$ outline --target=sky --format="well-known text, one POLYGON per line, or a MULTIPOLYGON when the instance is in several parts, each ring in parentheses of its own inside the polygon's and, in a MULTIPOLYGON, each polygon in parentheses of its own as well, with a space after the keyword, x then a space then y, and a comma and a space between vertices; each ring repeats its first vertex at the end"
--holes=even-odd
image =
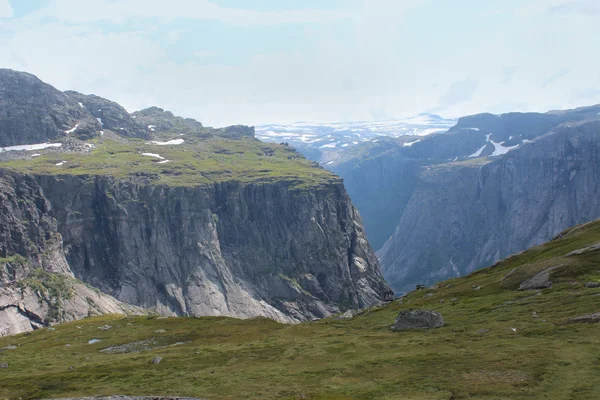
POLYGON ((59 89, 92 93, 120 103, 130 112, 154 105, 173 111, 177 115, 194 118, 209 126, 240 124, 255 125, 301 121, 332 122, 393 119, 429 112, 452 118, 481 112, 546 111, 600 103, 600 0, 167 0, 0 0, 0 67, 30 72, 59 89))

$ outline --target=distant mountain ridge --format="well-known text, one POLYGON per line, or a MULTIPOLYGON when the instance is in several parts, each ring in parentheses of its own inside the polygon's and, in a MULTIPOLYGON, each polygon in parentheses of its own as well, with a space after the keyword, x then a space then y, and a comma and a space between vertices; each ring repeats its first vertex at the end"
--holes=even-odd
POLYGON ((569 110, 537 113, 480 114, 461 118, 448 131, 408 142, 403 138, 382 140, 377 144, 366 143, 339 163, 334 163, 327 167, 342 177, 347 189, 363 218, 369 239, 378 252, 386 278, 398 292, 408 290, 418 283, 428 283, 467 273, 490 264, 507 255, 546 241, 566 227, 600 217, 600 198, 596 192, 600 184, 600 161, 596 156, 600 151, 600 105, 569 110))
POLYGON ((298 122, 287 125, 276 124, 264 125, 256 127, 256 136, 263 141, 276 143, 287 142, 311 159, 326 164, 339 158, 338 153, 343 152, 362 143, 376 140, 387 137, 412 136, 425 136, 435 133, 443 132, 455 125, 456 120, 445 119, 437 115, 424 113, 408 118, 383 121, 359 121, 330 123, 298 122))

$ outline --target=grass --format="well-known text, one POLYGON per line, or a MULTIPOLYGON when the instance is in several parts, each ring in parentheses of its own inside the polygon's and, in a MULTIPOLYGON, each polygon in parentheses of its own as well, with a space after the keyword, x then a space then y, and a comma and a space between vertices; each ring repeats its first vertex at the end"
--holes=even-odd
POLYGON ((294 182, 292 186, 298 188, 316 186, 333 182, 339 182, 339 178, 323 169, 314 167, 312 163, 286 146, 265 143, 249 138, 230 140, 218 137, 208 138, 186 137, 185 145, 174 145, 162 146, 149 144, 145 141, 133 139, 116 141, 101 137, 89 142, 95 145, 89 153, 72 153, 48 152, 41 156, 27 160, 15 160, 0 162, 0 167, 27 173, 43 175, 109 175, 118 178, 123 178, 143 175, 152 179, 152 183, 179 186, 192 186, 225 181, 254 182, 269 182, 283 180, 294 182), (155 153, 169 160, 169 163, 159 164, 159 159, 142 155, 142 153, 155 153), (62 166, 56 166, 60 161, 67 161, 62 166))
POLYGON ((119 394, 195 396, 210 399, 597 399, 600 380, 600 324, 569 324, 569 318, 600 311, 600 288, 584 288, 584 282, 600 280, 600 251, 565 257, 570 251, 600 242, 600 221, 570 232, 559 239, 514 256, 469 276, 444 282, 436 288, 412 292, 399 301, 366 311, 350 320, 328 319, 295 325, 284 325, 265 319, 240 320, 214 317, 190 318, 127 317, 112 315, 92 318, 56 326, 54 331, 44 330, 0 339, 0 348, 14 344, 17 349, 0 351, 0 362, 9 362, 9 368, 0 370, 0 398, 23 399, 119 394), (446 326, 435 330, 394 332, 389 329, 399 311, 408 307, 438 310, 445 318, 446 326), (552 275, 553 287, 544 290, 518 291, 519 283, 547 267, 561 265, 552 275), (154 349, 128 353, 104 353, 99 350, 112 346, 148 340, 154 349), (149 364, 154 356, 165 357, 160 364, 149 364), (97 329, 106 324, 113 326, 108 332, 97 329), (88 344, 89 339, 102 339, 98 343, 88 344))

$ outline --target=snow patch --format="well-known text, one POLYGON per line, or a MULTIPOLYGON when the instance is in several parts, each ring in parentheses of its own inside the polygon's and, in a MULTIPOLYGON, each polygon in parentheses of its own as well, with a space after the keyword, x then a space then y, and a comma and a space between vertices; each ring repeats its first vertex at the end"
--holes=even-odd
POLYGON ((84 108, 84 105, 80 102, 78 102, 79 106, 83 108, 84 108))
POLYGON ((157 164, 164 164, 169 162, 172 160, 165 160, 157 162, 157 164))
POLYGON ((41 156, 41 154, 37 153, 31 155, 32 158, 35 157, 41 156))
POLYGON ((22 145, 12 146, 1 148, 0 146, 0 152, 7 151, 21 151, 42 150, 47 148, 56 147, 61 147, 63 143, 42 143, 40 144, 22 145))
POLYGON ((78 127, 78 125, 77 123, 74 127, 68 130, 64 131, 64 132, 68 134, 72 133, 76 131, 78 127))
POLYGON ((162 160, 164 160, 164 157, 160 156, 159 154, 153 153, 141 153, 142 157, 143 156, 153 157, 162 160))
POLYGON ((184 139, 175 139, 168 141, 164 142, 158 141, 153 141, 149 142, 150 144, 159 145, 179 145, 183 143, 184 141, 184 139))
POLYGON ((156 127, 155 125, 148 125, 147 127, 149 130, 154 131, 156 127))
POLYGON ((66 161, 64 161, 64 160, 60 162, 55 164, 57 166, 61 166, 66 163, 68 162, 66 161))
POLYGON ((409 147, 415 144, 416 143, 420 142, 422 140, 416 140, 416 141, 404 143, 403 146, 404 147, 409 147))
POLYGON ((506 143, 497 143, 493 141, 491 141, 495 148, 493 153, 489 156, 491 157, 503 155, 516 148, 520 146, 518 145, 510 146, 506 147, 502 144, 506 143))
POLYGON ((335 143, 331 143, 320 146, 320 148, 335 148, 337 144, 337 142, 333 142, 335 143))
POLYGON ((486 143, 479 149, 474 153, 468 156, 470 158, 479 157, 487 145, 487 143, 486 143))
POLYGON ((101 118, 96 118, 99 123, 103 126, 104 126, 103 122, 101 118))

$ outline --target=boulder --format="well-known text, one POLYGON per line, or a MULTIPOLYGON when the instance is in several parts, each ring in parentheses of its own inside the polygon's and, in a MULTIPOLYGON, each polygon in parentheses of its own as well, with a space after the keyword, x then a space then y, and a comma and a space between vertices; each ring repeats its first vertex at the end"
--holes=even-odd
POLYGON ((418 329, 427 329, 443 327, 444 325, 444 320, 439 312, 428 310, 408 309, 410 310, 402 310, 396 318, 393 328, 395 330, 418 329))
POLYGON ((521 283, 518 289, 519 291, 537 289, 541 289, 548 288, 552 287, 552 283, 550 280, 550 273, 562 265, 547 268, 538 273, 532 277, 526 280, 521 283))

